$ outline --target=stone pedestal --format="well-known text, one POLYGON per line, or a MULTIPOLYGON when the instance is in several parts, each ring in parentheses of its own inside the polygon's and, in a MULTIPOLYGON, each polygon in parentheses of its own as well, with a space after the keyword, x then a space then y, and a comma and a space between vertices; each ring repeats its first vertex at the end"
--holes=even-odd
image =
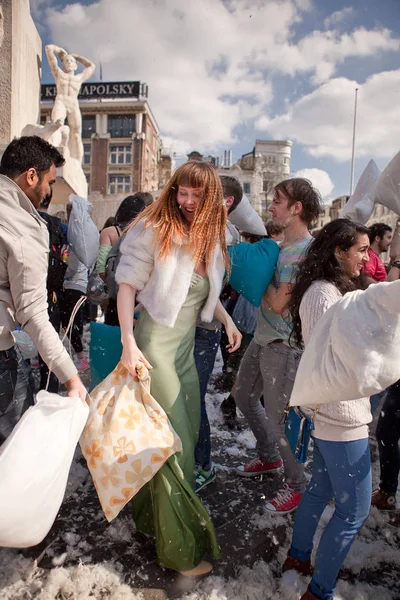
POLYGON ((88 195, 88 187, 86 179, 80 164, 74 159, 68 158, 64 166, 58 169, 57 170, 57 178, 56 182, 53 186, 53 195, 52 204, 67 204, 70 193, 75 194, 83 198, 87 199, 88 195))

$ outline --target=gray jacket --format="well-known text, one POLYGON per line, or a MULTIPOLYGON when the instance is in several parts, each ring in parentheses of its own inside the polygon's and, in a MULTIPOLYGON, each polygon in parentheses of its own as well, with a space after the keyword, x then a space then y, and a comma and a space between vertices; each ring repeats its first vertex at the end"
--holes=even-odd
POLYGON ((14 181, 0 174, 0 350, 10 349, 14 344, 12 332, 19 324, 30 336, 43 359, 63 384, 78 372, 62 344, 57 333, 49 321, 48 314, 46 281, 48 266, 49 238, 46 223, 40 216, 28 198, 14 181))

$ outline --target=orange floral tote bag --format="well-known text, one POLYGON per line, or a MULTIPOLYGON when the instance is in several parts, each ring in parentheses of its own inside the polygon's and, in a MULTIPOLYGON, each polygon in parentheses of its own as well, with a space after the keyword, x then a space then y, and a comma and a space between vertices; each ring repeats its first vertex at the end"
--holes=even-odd
POLYGON ((150 378, 147 369, 143 366, 137 377, 133 377, 120 362, 106 379, 91 392, 89 403, 90 414, 85 428, 80 439, 80 445, 88 465, 103 510, 108 521, 113 520, 127 503, 155 474, 171 455, 182 450, 181 441, 173 429, 165 412, 150 394, 150 378))

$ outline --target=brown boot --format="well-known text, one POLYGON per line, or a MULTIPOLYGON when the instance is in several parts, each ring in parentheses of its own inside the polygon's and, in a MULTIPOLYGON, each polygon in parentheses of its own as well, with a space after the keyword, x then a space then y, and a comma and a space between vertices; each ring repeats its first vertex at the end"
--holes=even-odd
POLYGON ((300 599, 301 600, 319 600, 319 598, 317 597, 307 588, 306 592, 303 595, 300 599))
POLYGON ((305 560, 307 561, 302 561, 292 556, 288 552, 287 557, 282 567, 282 574, 290 570, 294 570, 302 575, 307 576, 312 576, 313 574, 314 568, 312 567, 310 559, 305 560))
POLYGON ((372 506, 375 506, 378 510, 387 511, 394 511, 396 507, 396 495, 386 492, 380 488, 378 488, 372 492, 371 502, 372 506))

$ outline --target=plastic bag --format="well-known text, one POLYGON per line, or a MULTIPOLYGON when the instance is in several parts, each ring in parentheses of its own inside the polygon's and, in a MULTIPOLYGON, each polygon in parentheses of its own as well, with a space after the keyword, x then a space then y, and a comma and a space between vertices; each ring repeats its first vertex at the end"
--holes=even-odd
POLYGON ((150 379, 147 369, 143 366, 137 377, 132 377, 120 362, 115 369, 90 395, 90 415, 80 441, 82 452, 87 461, 102 508, 108 521, 114 519, 126 504, 157 472, 169 457, 182 449, 181 441, 173 429, 165 412, 150 394, 150 379))
POLYGON ((99 233, 95 224, 90 217, 92 206, 87 200, 78 196, 71 194, 68 199, 72 205, 72 210, 68 227, 68 242, 79 260, 82 263, 89 269, 93 267, 98 258, 99 246, 99 233))
POLYGON ((13 332, 13 336, 16 343, 22 355, 25 360, 35 358, 38 354, 36 347, 33 342, 33 341, 29 335, 21 329, 18 329, 13 332))
POLYGON ((65 493, 70 468, 78 441, 87 419, 90 410, 79 399, 64 397, 41 390, 37 396, 37 404, 26 411, 0 450, 0 546, 21 548, 37 545, 44 539, 54 523, 65 493))

